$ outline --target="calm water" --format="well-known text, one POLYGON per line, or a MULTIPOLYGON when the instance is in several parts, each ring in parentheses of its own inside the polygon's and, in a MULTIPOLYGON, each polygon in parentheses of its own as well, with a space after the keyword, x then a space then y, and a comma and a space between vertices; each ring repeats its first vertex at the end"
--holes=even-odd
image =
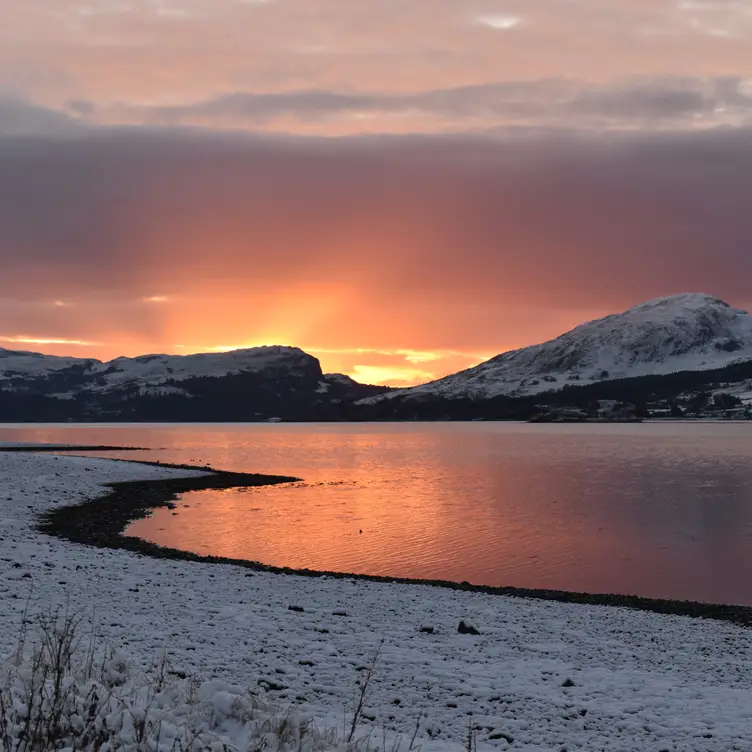
POLYGON ((275 565, 424 578, 439 578, 487 584, 553 588, 752 604, 752 423, 674 423, 623 425, 538 425, 499 423, 446 424, 252 425, 0 426, 0 441, 36 441, 149 446, 151 451, 120 456, 209 464, 226 469, 295 475, 305 480, 300 484, 248 490, 186 494, 175 515, 165 509, 131 526, 129 533, 170 546, 203 553, 251 559, 275 565))

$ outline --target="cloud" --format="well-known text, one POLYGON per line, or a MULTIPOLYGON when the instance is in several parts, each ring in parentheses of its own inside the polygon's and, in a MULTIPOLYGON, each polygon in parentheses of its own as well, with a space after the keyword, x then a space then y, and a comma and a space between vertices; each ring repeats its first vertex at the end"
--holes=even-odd
POLYGON ((355 348, 335 349, 310 345, 306 345, 306 350, 314 354, 331 355, 329 354, 348 355, 355 357, 366 355, 371 359, 385 359, 391 364, 402 362, 415 365, 423 363, 429 363, 445 359, 464 359, 468 361, 468 365, 474 365, 490 358, 495 353, 485 354, 471 353, 455 350, 434 350, 430 351, 407 349, 381 349, 355 348))
POLYGON ((267 93, 237 92, 190 104, 138 106, 100 106, 81 100, 70 101, 59 111, 13 98, 0 98, 0 136, 50 137, 80 135, 100 122, 137 123, 147 127, 201 125, 206 128, 245 129, 261 133, 306 131, 311 126, 323 135, 331 128, 338 132, 369 130, 376 133, 394 130, 415 133, 485 131, 525 127, 535 129, 632 130, 687 129, 752 125, 752 99, 749 79, 738 75, 708 79, 679 77, 635 78, 594 86, 563 79, 505 82, 425 91, 408 94, 391 93, 371 94, 308 90, 267 93))
POLYGON ((106 15, 113 14, 118 15, 131 12, 134 7, 129 3, 110 0, 101 0, 98 2, 94 2, 88 5, 78 5, 75 9, 75 13, 83 17, 92 16, 106 15))
POLYGON ((36 116, 65 115, 53 129, 90 124, 177 125, 328 136, 391 133, 473 132, 500 127, 618 129, 691 128, 750 124, 749 102, 739 100, 725 83, 749 75, 752 15, 744 2, 675 3, 652 0, 576 0, 505 0, 415 0, 411 2, 352 2, 348 0, 318 0, 312 13, 310 0, 242 3, 235 0, 166 0, 143 2, 124 0, 62 0, 32 3, 15 1, 6 9, 0 33, 0 87, 11 88, 46 111, 36 116))
POLYGON ((676 5, 678 13, 683 16, 688 29, 696 33, 706 34, 711 37, 729 38, 736 37, 743 38, 749 30, 752 14, 749 4, 743 0, 714 0, 710 2, 695 0, 680 0, 676 5))
POLYGON ((16 298, 0 300, 3 330, 57 343, 91 342, 97 356, 169 349, 177 341, 208 349, 224 342, 318 344, 328 369, 354 372, 355 366, 436 374, 467 366, 478 355, 546 339, 581 321, 651 297, 687 289, 704 290, 749 306, 752 180, 752 86, 749 79, 752 12, 741 0, 576 0, 419 0, 392 2, 333 0, 271 2, 223 0, 49 0, 8 3, 0 30, 0 147, 0 249, 4 289, 16 298))
POLYGON ((561 79, 503 82, 425 91, 412 94, 364 94, 309 90, 268 93, 237 92, 190 104, 142 108, 138 112, 143 121, 164 124, 188 124, 198 122, 217 125, 273 125, 337 120, 367 116, 382 120, 388 130, 388 117, 397 115, 409 118, 415 130, 459 129, 463 127, 497 128, 510 126, 612 128, 660 126, 683 127, 752 124, 752 99, 745 95, 747 81, 741 77, 722 77, 711 79, 664 77, 625 80, 597 86, 561 79))
POLYGON ((752 130, 743 128, 694 131, 590 133, 558 130, 504 130, 496 135, 322 138, 275 137, 174 128, 90 128, 72 136, 0 137, 0 244, 4 289, 15 297, 0 301, 5 336, 37 341, 37 348, 65 354, 81 342, 98 359, 149 352, 213 349, 222 343, 289 344, 315 349, 325 368, 398 384, 465 368, 487 355, 554 337, 576 324, 656 296, 689 290, 706 291, 743 307, 752 305, 747 279, 752 275, 752 222, 747 199, 752 193, 752 130))
POLYGON ((488 347, 491 329, 518 325, 502 313, 511 306, 587 307, 619 305, 673 290, 702 289, 737 300, 748 296, 745 280, 751 272, 752 217, 746 207, 752 191, 752 138, 748 130, 579 137, 572 133, 507 134, 504 138, 450 137, 302 139, 114 129, 72 139, 0 139, 0 250, 6 287, 48 299, 80 299, 95 292, 131 300, 153 297, 155 287, 183 299, 170 306, 147 306, 143 322, 162 322, 168 308, 178 317, 198 299, 229 313, 231 301, 259 302, 252 326, 269 334, 333 325, 349 345, 423 350, 488 347), (431 329, 430 347, 410 336, 414 320, 431 329), (400 331, 399 342, 377 342, 379 329, 400 331), (477 330, 462 331, 472 319, 485 315, 477 330), (310 307, 295 315, 295 304, 306 299, 310 307))
POLYGON ((346 374, 360 383, 386 385, 396 387, 424 383, 437 379, 436 373, 419 369, 400 366, 393 367, 357 364, 346 374))
POLYGON ((59 345, 89 347, 100 345, 101 343, 61 338, 51 338, 40 336, 17 335, 15 336, 4 336, 0 335, 0 342, 18 344, 41 345, 59 345))
POLYGON ((78 120, 61 111, 31 104, 19 98, 8 96, 3 97, 0 91, 0 138, 17 137, 29 137, 70 136, 79 134, 82 130, 82 125, 78 120))
POLYGON ((518 16, 503 14, 492 14, 490 15, 483 15, 478 18, 478 23, 496 30, 511 30, 519 27, 523 20, 518 16))

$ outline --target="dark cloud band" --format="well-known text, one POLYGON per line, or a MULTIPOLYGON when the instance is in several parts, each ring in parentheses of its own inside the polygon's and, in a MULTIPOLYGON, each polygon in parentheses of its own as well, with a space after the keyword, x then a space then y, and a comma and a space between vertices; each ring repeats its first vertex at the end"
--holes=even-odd
MULTIPOLYGON (((257 302, 261 312, 272 291, 295 302, 295 289, 346 290, 361 314, 346 323, 353 331, 374 333, 385 318, 419 320, 444 332, 443 347, 464 340, 452 322, 468 322, 470 306, 487 306, 473 333, 492 326, 511 305, 545 310, 619 308, 653 296, 685 290, 707 291, 744 306, 750 298, 747 281, 752 271, 752 216, 747 208, 752 189, 752 132, 742 130, 589 137, 560 133, 473 137, 382 137, 338 139, 269 138, 181 129, 94 129, 68 138, 0 138, 0 247, 4 285, 18 297, 64 299, 93 294, 137 300, 164 294, 199 301, 208 294, 257 302)), ((130 316, 146 328, 161 320, 163 306, 141 306, 150 310, 125 310, 111 316, 126 328, 130 316)), ((22 331, 30 331, 33 316, 26 312, 22 331)), ((494 339, 478 336, 472 346, 485 346, 494 339)))

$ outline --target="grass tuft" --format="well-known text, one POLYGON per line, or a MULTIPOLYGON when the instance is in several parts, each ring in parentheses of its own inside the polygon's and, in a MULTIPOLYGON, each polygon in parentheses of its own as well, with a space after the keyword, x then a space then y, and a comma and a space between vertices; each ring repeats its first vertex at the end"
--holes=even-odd
POLYGON ((417 716, 414 732, 409 741, 382 730, 381 745, 373 739, 373 726, 362 724, 371 684, 379 664, 381 645, 361 673, 350 713, 352 717, 341 731, 319 727, 315 720, 302 715, 295 706, 284 709, 265 702, 248 690, 219 680, 203 681, 172 670, 166 655, 145 671, 132 672, 125 656, 112 648, 102 650, 82 617, 63 608, 31 618, 25 613, 15 652, 0 666, 0 752, 185 752, 403 752, 419 752, 421 746, 416 743, 424 713, 417 716))

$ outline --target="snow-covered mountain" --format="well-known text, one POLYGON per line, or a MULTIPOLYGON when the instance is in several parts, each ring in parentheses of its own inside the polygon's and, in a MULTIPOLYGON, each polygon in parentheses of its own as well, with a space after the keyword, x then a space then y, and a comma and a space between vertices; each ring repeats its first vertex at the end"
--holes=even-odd
MULTIPOLYGON (((278 416, 299 418, 322 408, 379 392, 384 389, 362 385, 340 374, 324 375, 316 358, 295 347, 269 346, 224 352, 189 355, 148 355, 131 358, 123 357, 107 362, 0 349, 0 394, 7 413, 20 399, 43 414, 56 406, 62 416, 146 419, 261 419, 278 416), (77 409, 60 407, 65 402, 76 403, 77 409)), ((0 409, 0 420, 7 418, 0 409)))
POLYGON ((181 382, 203 377, 220 377, 233 374, 282 371, 299 372, 317 364, 316 359, 297 348, 273 346, 246 349, 220 353, 204 353, 192 355, 145 355, 132 358, 122 357, 106 362, 96 360, 54 356, 37 353, 0 349, 0 390, 49 392, 50 382, 71 380, 70 388, 62 393, 69 397, 83 391, 104 392, 133 387, 143 394, 157 392, 168 384, 174 386, 181 382))
POLYGON ((648 301, 626 311, 583 324, 551 341, 502 354, 477 366, 427 384, 365 399, 364 403, 374 404, 385 399, 475 398, 482 399, 503 395, 527 396, 595 382, 640 376, 715 369, 752 359, 752 316, 712 296, 695 293, 686 293, 648 301))
POLYGON ((105 362, 0 349, 0 420, 191 420, 198 421, 287 419, 292 420, 350 420, 435 418, 524 417, 530 409, 531 399, 512 400, 517 408, 485 410, 486 400, 496 397, 524 398, 549 393, 540 400, 576 399, 571 392, 556 394, 566 387, 591 387, 579 392, 582 400, 603 399, 638 400, 671 399, 688 391, 750 392, 752 381, 752 316, 712 296, 687 293, 645 302, 627 311, 583 324, 549 342, 501 354, 482 364, 425 385, 393 391, 359 384, 343 374, 323 375, 318 359, 297 348, 276 346, 196 355, 148 355, 105 362), (632 377, 662 376, 663 386, 645 385, 632 377), (632 379, 609 387, 608 381, 632 379))
POLYGON ((133 358, 121 357, 103 364, 95 370, 98 378, 86 388, 96 391, 110 391, 127 387, 136 387, 143 393, 158 391, 168 383, 177 388, 184 382, 199 378, 219 378, 227 376, 251 373, 261 373, 271 376, 278 374, 304 376, 313 372, 317 377, 320 367, 317 360, 296 347, 269 346, 216 353, 203 353, 191 355, 146 355, 133 358))

